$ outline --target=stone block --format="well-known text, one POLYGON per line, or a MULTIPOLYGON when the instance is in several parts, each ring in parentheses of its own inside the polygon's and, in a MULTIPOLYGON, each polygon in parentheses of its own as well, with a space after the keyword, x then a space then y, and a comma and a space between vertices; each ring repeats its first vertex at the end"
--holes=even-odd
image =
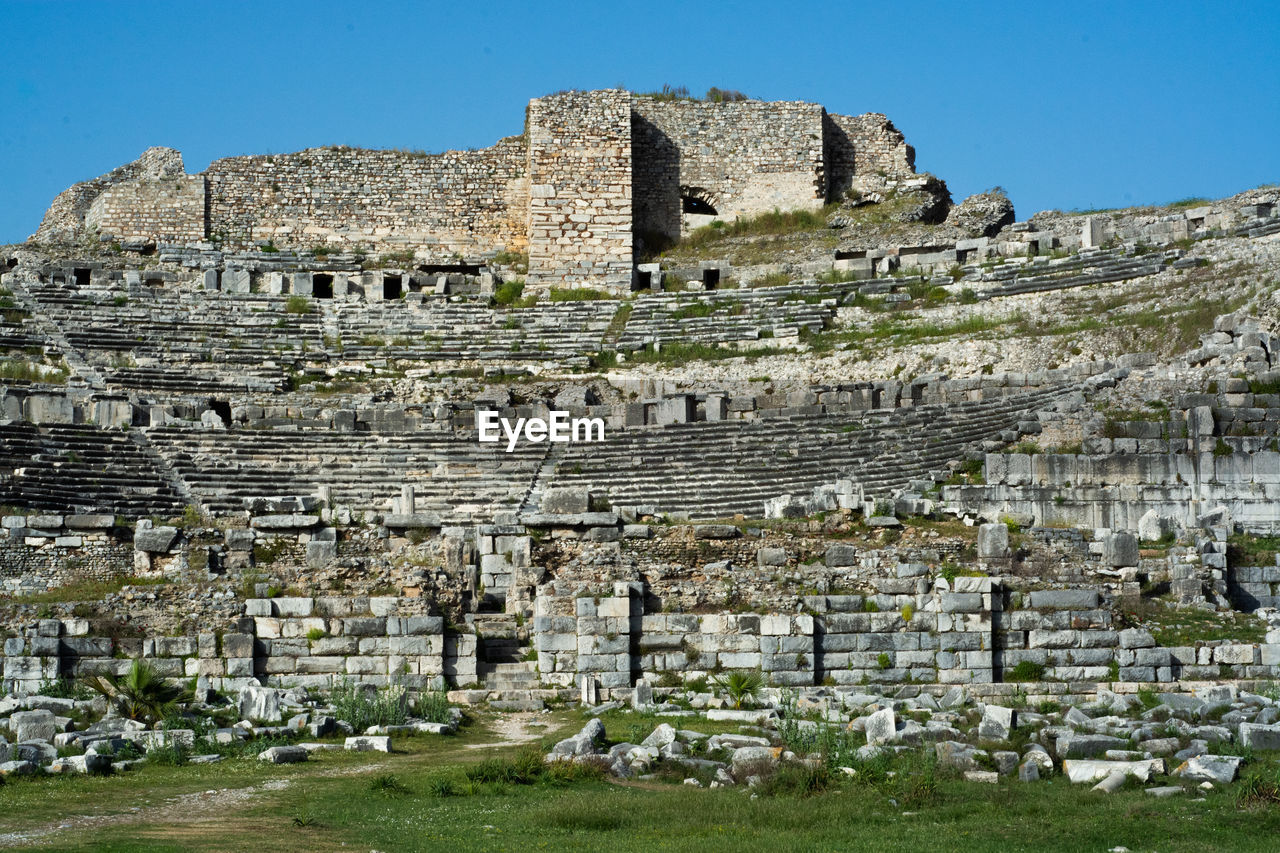
POLYGON ((1002 523, 980 524, 978 533, 977 548, 979 559, 1000 559, 1007 558, 1010 554, 1007 524, 1002 523))

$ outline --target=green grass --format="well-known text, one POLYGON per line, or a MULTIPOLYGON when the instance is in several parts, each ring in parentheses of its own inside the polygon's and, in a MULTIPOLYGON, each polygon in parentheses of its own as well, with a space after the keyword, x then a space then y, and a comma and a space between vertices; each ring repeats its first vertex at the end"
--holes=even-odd
POLYGON ((289 297, 285 306, 285 310, 286 314, 303 315, 311 313, 312 308, 309 300, 306 296, 295 295, 289 297))
POLYGON ((1124 621, 1128 624, 1138 624, 1150 631, 1158 647, 1187 647, 1200 642, 1216 640, 1247 644, 1264 642, 1267 626, 1263 620, 1253 615, 1237 612, 1208 612, 1192 608, 1175 608, 1157 599, 1146 599, 1124 613, 1124 621))
POLYGON ((707 317, 711 315, 716 310, 716 306, 706 303, 697 302, 688 304, 681 305, 670 312, 670 317, 676 320, 707 317))
POLYGON ((1257 536, 1246 534, 1233 534, 1228 541, 1228 564, 1233 567, 1271 566, 1276 565, 1276 556, 1280 551, 1280 537, 1257 536))
POLYGON ((787 235, 826 228, 826 218, 837 209, 839 205, 828 205, 818 210, 805 210, 781 211, 777 209, 752 217, 742 217, 729 224, 718 220, 705 226, 695 229, 677 243, 672 251, 687 252, 698 252, 731 238, 787 235))
POLYGON ((58 384, 65 384, 70 374, 69 369, 64 365, 52 366, 24 360, 2 359, 0 363, 0 380, 23 381, 35 383, 58 384))
POLYGON ((692 361, 711 361, 738 358, 751 359, 769 355, 775 355, 785 351, 780 349, 763 347, 741 350, 698 343, 665 342, 657 353, 652 348, 628 353, 628 363, 677 365, 692 361))
POLYGON ((33 604, 90 601, 98 601, 107 595, 118 592, 125 586, 154 586, 165 582, 165 578, 146 578, 126 576, 107 581, 86 580, 75 582, 40 593, 35 593, 19 597, 0 599, 4 604, 33 604))
POLYGON ((549 300, 553 302, 576 301, 586 301, 617 298, 608 292, 588 287, 578 288, 556 288, 549 291, 549 300))
POLYGON ((880 851, 891 838, 894 850, 934 850, 945 837, 946 848, 963 851, 1056 851, 1107 850, 1120 845, 1136 851, 1272 850, 1280 814, 1261 784, 1253 786, 1261 805, 1250 808, 1230 790, 1209 792, 1201 803, 1188 796, 1156 801, 1134 786, 1104 797, 1057 777, 1029 785, 1006 779, 994 786, 938 776, 935 785, 911 800, 912 775, 887 783, 882 774, 870 773, 866 784, 808 771, 763 787, 755 800, 743 789, 699 790, 676 784, 617 784, 521 766, 516 749, 462 766, 462 758, 415 746, 413 754, 382 756, 371 770, 369 757, 327 753, 305 764, 266 768, 242 761, 211 766, 151 767, 123 779, 66 778, 12 783, 4 789, 6 827, 38 825, 89 809, 101 813, 124 813, 136 803, 145 810, 127 821, 59 832, 44 849, 149 850, 482 850, 770 851, 880 851), (190 813, 157 821, 150 805, 179 794, 256 785, 267 780, 284 788, 256 790, 252 795, 201 817, 198 797, 190 813))

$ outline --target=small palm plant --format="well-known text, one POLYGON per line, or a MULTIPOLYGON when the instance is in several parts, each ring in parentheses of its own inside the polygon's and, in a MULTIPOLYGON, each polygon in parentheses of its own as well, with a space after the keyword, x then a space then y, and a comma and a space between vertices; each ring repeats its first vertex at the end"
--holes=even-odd
POLYGON ((135 660, 125 676, 103 675, 93 675, 85 678, 85 684, 94 691, 104 696, 120 715, 129 719, 153 723, 173 714, 186 694, 184 689, 169 683, 144 661, 135 660))
POLYGON ((746 704, 751 704, 758 696, 763 686, 763 678, 760 672, 752 671, 731 671, 713 678, 714 685, 725 693, 733 708, 740 709, 746 704))

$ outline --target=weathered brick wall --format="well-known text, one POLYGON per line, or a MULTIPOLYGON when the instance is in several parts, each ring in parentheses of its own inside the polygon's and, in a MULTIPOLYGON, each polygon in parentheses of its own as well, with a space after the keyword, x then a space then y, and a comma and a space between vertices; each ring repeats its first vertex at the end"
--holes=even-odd
POLYGON ((106 189, 91 204, 85 216, 86 226, 99 229, 101 234, 121 239, 142 238, 162 242, 184 243, 200 241, 205 238, 205 216, 206 194, 205 178, 198 176, 175 175, 157 179, 140 179, 117 184, 106 189))
POLYGON ((730 219, 778 209, 787 210, 821 206, 825 199, 823 108, 819 105, 800 102, 759 102, 710 103, 691 101, 659 101, 637 96, 632 101, 636 228, 673 237, 679 235, 681 190, 711 204, 719 218, 730 219))
POLYGON ((864 192, 876 189, 887 179, 914 173, 914 149, 905 142, 905 138, 883 114, 869 113, 857 116, 825 114, 823 124, 828 181, 827 199, 836 200, 851 188, 864 192))
POLYGON ((168 177, 180 177, 185 173, 181 154, 172 148, 154 147, 148 149, 137 160, 96 178, 76 184, 59 194, 47 210, 41 225, 34 237, 40 241, 75 239, 81 229, 87 213, 95 200, 106 190, 134 180, 155 180, 168 177))
POLYGON ((632 275, 632 180, 631 95, 622 89, 593 92, 572 92, 531 100, 528 116, 529 208, 529 283, 541 286, 592 284, 629 289, 632 275))
POLYGON ((268 239, 283 247, 354 244, 377 249, 418 249, 435 258, 523 248, 528 188, 523 137, 509 137, 490 148, 430 155, 388 150, 367 150, 342 147, 317 148, 291 154, 236 157, 214 161, 205 174, 209 182, 209 232, 235 246, 268 239))

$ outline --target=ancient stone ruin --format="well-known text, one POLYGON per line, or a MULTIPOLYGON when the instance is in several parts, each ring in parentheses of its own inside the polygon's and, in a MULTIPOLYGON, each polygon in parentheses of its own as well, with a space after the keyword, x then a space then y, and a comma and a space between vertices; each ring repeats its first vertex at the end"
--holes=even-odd
POLYGON ((523 133, 483 150, 437 154, 333 148, 222 159, 192 176, 169 148, 61 193, 30 242, 3 251, 0 408, 0 615, 5 690, 30 694, 61 678, 125 673, 135 659, 224 695, 362 682, 452 689, 454 700, 528 709, 552 700, 649 702, 730 670, 759 672, 765 684, 840 708, 869 693, 936 704, 958 686, 997 707, 1017 691, 1063 704, 1225 685, 1242 692, 1280 676, 1280 560, 1270 539, 1280 524, 1280 366, 1275 311, 1280 195, 1266 187, 1220 201, 1075 215, 1049 211, 1020 222, 1000 191, 954 203, 940 178, 914 174, 914 152, 884 115, 832 115, 816 104, 663 100, 612 90, 556 94, 530 102, 523 133), (529 419, 559 411, 604 422, 601 443, 479 443, 477 412, 529 419), (773 213, 805 212, 788 231, 752 231, 773 213), (1179 627, 1189 613, 1214 627, 1196 636, 1179 627))

